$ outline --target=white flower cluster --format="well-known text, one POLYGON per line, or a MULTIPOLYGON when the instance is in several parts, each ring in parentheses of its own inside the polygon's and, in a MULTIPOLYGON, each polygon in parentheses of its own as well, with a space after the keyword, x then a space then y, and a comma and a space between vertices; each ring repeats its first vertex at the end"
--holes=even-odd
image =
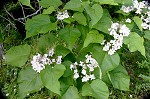
POLYGON ((58 20, 62 20, 66 18, 70 18, 69 17, 67 10, 66 10, 62 12, 58 12, 57 17, 58 20))
POLYGON ((117 23, 112 23, 111 28, 107 29, 110 31, 110 36, 111 34, 114 38, 114 40, 110 40, 110 42, 106 42, 106 40, 105 40, 100 44, 105 46, 103 48, 104 51, 108 51, 109 56, 110 55, 113 55, 116 51, 122 47, 123 41, 123 37, 128 36, 130 33, 130 31, 128 27, 126 27, 125 23, 124 25, 117 23))
POLYGON ((133 5, 131 6, 126 6, 122 5, 121 9, 123 12, 128 13, 132 11, 135 11, 136 14, 142 14, 143 9, 147 8, 146 9, 148 8, 148 2, 146 1, 138 2, 138 0, 131 0, 133 1, 133 5))
POLYGON ((53 48, 48 52, 50 53, 42 55, 38 53, 38 54, 33 56, 33 58, 31 62, 33 70, 34 70, 39 73, 40 73, 41 70, 45 69, 45 65, 50 65, 56 63, 57 64, 61 64, 62 58, 62 56, 58 56, 55 60, 55 58, 53 58, 54 53, 54 49, 53 48))
POLYGON ((93 73, 91 73, 95 70, 94 69, 98 67, 98 65, 97 61, 93 58, 92 59, 92 55, 88 55, 88 54, 85 56, 86 58, 85 62, 81 61, 79 62, 81 63, 78 63, 76 62, 70 65, 70 69, 74 71, 74 77, 72 78, 76 79, 80 77, 82 78, 82 82, 87 82, 87 81, 95 79, 95 77, 93 73), (79 68, 81 68, 81 74, 79 69, 79 68))
POLYGON ((150 30, 150 10, 145 13, 146 14, 141 15, 141 18, 143 22, 141 25, 143 28, 143 29, 147 29, 150 30))
POLYGON ((141 18, 143 23, 141 25, 143 29, 146 29, 150 30, 150 6, 149 6, 147 1, 138 2, 138 0, 133 0, 133 4, 134 5, 130 6, 127 7, 123 5, 121 8, 122 11, 123 9, 123 12, 128 13, 132 11, 135 11, 135 13, 140 15, 141 18))

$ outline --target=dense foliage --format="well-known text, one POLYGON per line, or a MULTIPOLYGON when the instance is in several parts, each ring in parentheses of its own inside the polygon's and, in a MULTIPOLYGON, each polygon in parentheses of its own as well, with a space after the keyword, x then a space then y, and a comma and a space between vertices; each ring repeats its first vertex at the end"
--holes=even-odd
MULTIPOLYGON (((17 91, 17 97, 21 99, 28 97, 36 92, 42 91, 48 94, 51 98, 74 99, 89 99, 89 97, 97 99, 108 99, 113 89, 117 89, 120 91, 130 91, 130 79, 130 70, 127 66, 132 65, 132 62, 128 61, 128 56, 132 61, 132 54, 137 53, 144 60, 148 66, 146 68, 149 66, 150 58, 149 48, 144 48, 148 43, 150 39, 150 7, 146 1, 128 0, 72 0, 68 1, 64 0, 42 0, 35 2, 38 6, 38 10, 31 5, 30 0, 18 0, 22 5, 36 11, 40 10, 40 12, 29 15, 18 19, 26 23, 25 24, 26 36, 22 45, 13 46, 6 52, 5 56, 6 64, 13 67, 17 69, 17 72, 16 76, 17 82, 15 86, 17 91)), ((149 84, 150 81, 149 74, 142 75, 142 71, 136 74, 141 78, 146 79, 149 84)), ((145 65, 143 66, 144 62, 138 63, 143 69, 145 65)), ((148 68, 148 74, 150 69, 148 68)))

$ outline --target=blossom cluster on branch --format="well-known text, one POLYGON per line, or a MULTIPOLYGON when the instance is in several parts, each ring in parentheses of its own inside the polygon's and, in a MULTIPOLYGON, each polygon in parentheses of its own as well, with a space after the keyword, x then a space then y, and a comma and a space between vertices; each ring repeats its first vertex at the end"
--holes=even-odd
POLYGON ((76 62, 70 65, 70 68, 73 72, 74 70, 74 77, 72 78, 76 79, 80 77, 82 78, 82 82, 87 82, 87 81, 95 79, 95 75, 93 73, 94 69, 98 67, 98 65, 97 61, 93 58, 92 59, 92 55, 88 55, 88 54, 84 57, 86 57, 86 59, 83 63, 83 61, 78 62, 80 63, 76 62), (81 68, 81 71, 79 71, 79 68, 81 68))
MULTIPOLYGON (((110 55, 113 55, 116 51, 122 47, 123 43, 123 37, 128 36, 130 33, 130 31, 128 27, 124 24, 123 25, 118 23, 112 23, 111 28, 107 29, 110 31, 110 35, 112 35, 114 39, 112 40, 109 41, 111 42, 106 42, 106 40, 105 40, 100 44, 105 46, 103 48, 104 51, 108 51, 109 56, 110 55)), ((128 20, 129 22, 129 19, 128 20)))
POLYGON ((33 70, 34 70, 39 73, 40 73, 41 70, 45 69, 45 65, 57 64, 61 64, 62 58, 62 56, 57 56, 57 58, 53 58, 54 54, 54 50, 52 47, 51 51, 50 49, 48 54, 46 54, 42 55, 38 53, 38 54, 33 56, 33 58, 31 62, 33 70))

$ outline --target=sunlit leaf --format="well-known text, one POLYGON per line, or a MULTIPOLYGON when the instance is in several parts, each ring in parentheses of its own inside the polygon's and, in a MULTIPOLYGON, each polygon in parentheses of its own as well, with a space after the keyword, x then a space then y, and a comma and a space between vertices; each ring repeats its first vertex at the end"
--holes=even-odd
POLYGON ((82 5, 80 0, 69 0, 71 1, 67 2, 64 8, 64 9, 76 11, 82 12, 84 8, 82 5))
POLYGON ((101 18, 103 14, 103 10, 101 6, 97 4, 95 4, 91 7, 88 5, 85 6, 85 9, 88 14, 89 15, 91 19, 90 23, 91 27, 97 23, 101 18))
POLYGON ((85 25, 83 26, 87 25, 86 20, 86 18, 83 13, 77 12, 73 15, 73 18, 80 24, 85 25))
POLYGON ((31 47, 29 45, 25 44, 26 45, 15 46, 10 48, 7 52, 5 56, 6 56, 7 63, 10 65, 20 67, 24 65, 28 59, 29 55, 30 55, 31 47))
POLYGON ((136 24, 141 31, 143 30, 141 24, 143 23, 141 19, 142 18, 140 18, 137 16, 136 15, 133 19, 136 24))
POLYGON ((82 90, 82 96, 91 96, 97 99, 108 99, 109 95, 109 91, 107 85, 101 80, 98 79, 93 81, 92 82, 91 84, 87 83, 83 85, 82 90))
POLYGON ((124 67, 120 65, 118 67, 108 73, 110 73, 110 79, 114 88, 116 88, 120 90, 129 91, 130 81, 130 76, 128 76, 128 74, 124 67))
POLYGON ((62 4, 61 0, 41 0, 39 3, 42 7, 47 8, 51 6, 52 6, 56 9, 57 8, 62 4))
POLYGON ((124 39, 124 44, 126 44, 131 52, 134 52, 138 50, 144 57, 145 55, 145 48, 143 44, 144 44, 144 39, 137 34, 138 33, 132 32, 131 32, 129 36, 124 39))
POLYGON ((77 88, 73 86, 70 86, 66 92, 63 96, 62 99, 80 99, 77 88))
POLYGON ((59 94, 60 96, 60 82, 58 80, 64 73, 64 72, 66 69, 64 65, 58 64, 60 65, 56 65, 53 67, 48 65, 44 70, 42 70, 40 74, 43 85, 50 90, 55 93, 59 94))
POLYGON ((30 3, 30 0, 19 0, 23 5, 28 6, 32 8, 33 8, 30 3))
POLYGON ((40 78, 39 74, 33 70, 31 66, 29 66, 27 67, 26 68, 21 70, 19 74, 18 81, 17 79, 19 86, 18 90, 18 94, 20 98, 20 99, 24 99, 24 96, 25 98, 27 94, 30 93, 36 92, 40 90, 41 87, 42 89, 43 85, 40 78))
POLYGON ((60 38, 61 38, 66 42, 68 49, 72 50, 73 47, 76 41, 80 36, 81 35, 80 31, 76 28, 74 28, 70 26, 71 27, 66 27, 60 30, 59 34, 60 38))
POLYGON ((103 41, 104 37, 102 33, 101 35, 97 30, 93 30, 88 33, 86 38, 84 42, 83 48, 86 47, 91 43, 99 43, 99 44, 103 41))
POLYGON ((57 24, 56 23, 52 23, 50 20, 50 17, 47 15, 39 15, 41 14, 38 15, 31 18, 33 19, 28 19, 26 22, 25 26, 26 32, 26 38, 28 38, 36 35, 40 33, 46 33, 51 30, 54 30, 57 26, 57 24))
POLYGON ((111 26, 112 22, 111 17, 107 9, 103 9, 103 15, 101 19, 97 22, 98 23, 94 25, 93 28, 97 29, 105 33, 108 33, 109 35, 109 31, 108 30, 111 26))

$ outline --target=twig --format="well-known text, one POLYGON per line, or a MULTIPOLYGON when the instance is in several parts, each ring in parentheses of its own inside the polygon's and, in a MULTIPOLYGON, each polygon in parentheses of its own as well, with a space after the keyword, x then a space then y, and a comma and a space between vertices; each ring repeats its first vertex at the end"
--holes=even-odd
POLYGON ((11 24, 13 24, 11 25, 15 27, 13 28, 16 28, 14 23, 13 23, 8 19, 4 17, 1 15, 0 16, 1 17, 6 20, 11 24))
POLYGON ((40 12, 42 8, 41 6, 37 11, 31 14, 26 16, 27 17, 22 18, 18 18, 18 20, 24 20, 37 14, 38 14, 39 10, 40 12))
POLYGON ((23 16, 25 19, 25 15, 23 7, 21 3, 20 4, 20 0, 19 3, 22 9, 23 16))
POLYGON ((22 24, 26 24, 25 23, 19 20, 14 18, 13 15, 10 14, 4 6, 4 8, 5 10, 8 15, 14 20, 22 23, 22 24))

